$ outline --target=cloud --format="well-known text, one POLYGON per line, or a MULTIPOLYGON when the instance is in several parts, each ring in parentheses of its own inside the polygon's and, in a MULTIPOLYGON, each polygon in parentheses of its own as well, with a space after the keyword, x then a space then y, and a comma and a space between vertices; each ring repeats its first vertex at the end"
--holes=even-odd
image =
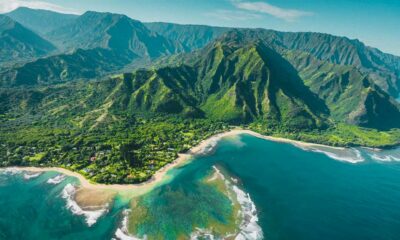
POLYGON ((54 4, 42 1, 24 0, 0 0, 0 13, 6 13, 14 10, 20 7, 26 7, 36 9, 41 9, 54 11, 64 13, 69 13, 78 14, 78 12, 72 9, 67 8, 54 4))
POLYGON ((232 0, 232 2, 236 8, 249 11, 267 14, 271 15, 277 18, 282 19, 289 22, 294 21, 301 17, 314 15, 312 14, 314 13, 310 12, 293 9, 287 9, 275 6, 265 2, 245 2, 236 0, 232 0))
POLYGON ((230 10, 225 10, 221 9, 213 12, 207 13, 207 15, 227 21, 233 21, 237 20, 242 21, 262 18, 262 16, 260 14, 252 13, 246 11, 230 10))

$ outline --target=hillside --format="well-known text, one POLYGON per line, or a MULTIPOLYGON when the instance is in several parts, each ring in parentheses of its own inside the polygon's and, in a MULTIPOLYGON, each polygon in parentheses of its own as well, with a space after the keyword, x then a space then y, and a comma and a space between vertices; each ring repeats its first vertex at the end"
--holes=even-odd
POLYGON ((106 13, 87 12, 67 25, 51 32, 46 36, 50 39, 61 49, 62 53, 33 61, 25 64, 11 67, 0 73, 0 83, 4 86, 10 87, 14 86, 57 83, 79 79, 94 79, 123 69, 132 65, 134 68, 161 56, 172 55, 178 48, 179 44, 176 44, 150 31, 141 23, 122 15, 106 13))
POLYGON ((95 49, 85 50, 79 49, 72 52, 71 53, 61 54, 39 59, 32 62, 26 63, 21 66, 17 66, 5 71, 0 74, 0 84, 4 87, 33 86, 34 85, 47 85, 82 79, 92 79, 106 75, 119 70, 133 61, 138 55, 128 52, 118 54, 110 50, 98 48, 95 49))
POLYGON ((131 19, 124 15, 107 13, 92 12, 88 11, 69 24, 59 28, 47 34, 47 37, 61 48, 66 50, 79 49, 88 49, 99 48, 110 49, 117 52, 122 52, 129 51, 139 56, 153 58, 174 53, 176 48, 174 44, 163 37, 147 29, 141 22, 131 19))
MULTIPOLYGON (((229 28, 225 28, 195 25, 184 25, 165 23, 148 23, 142 24, 123 15, 107 13, 88 12, 78 17, 71 17, 64 26, 59 27, 45 35, 53 42, 64 51, 71 51, 79 48, 86 49, 101 48, 124 52, 129 51, 147 61, 177 53, 188 52, 202 48, 222 35, 235 31, 241 31, 246 38, 262 40, 264 44, 281 54, 288 50, 306 52, 319 60, 338 65, 352 66, 358 69, 361 73, 366 75, 384 91, 397 98, 399 94, 400 74, 400 58, 392 55, 383 53, 376 49, 364 45, 361 41, 319 33, 296 33, 259 29, 247 29, 233 30, 229 28)), ((38 10, 32 10, 22 15, 26 9, 20 9, 21 16, 30 16, 38 10)), ((53 13, 59 19, 65 18, 63 14, 53 13)), ((41 15, 39 10, 36 15, 41 15)), ((296 69, 300 72, 304 69, 296 69)), ((308 66, 301 65, 305 68, 308 66)))
MULTIPOLYGON (((281 32, 272 30, 258 29, 242 29, 238 31, 242 31, 247 38, 259 39, 263 40, 266 44, 280 53, 285 50, 296 50, 306 52, 319 60, 326 61, 333 64, 354 66, 364 74, 368 74, 372 80, 391 95, 394 97, 400 96, 400 57, 384 53, 375 48, 369 47, 357 40, 352 40, 345 37, 334 36, 329 34, 306 32, 281 32)), ((145 25, 167 38, 177 40, 186 43, 187 49, 191 50, 200 48, 224 34, 228 34, 234 29, 193 25, 185 25, 161 23, 149 23, 145 25), (193 42, 193 36, 203 37, 201 41, 193 42)))
POLYGON ((34 59, 46 55, 57 49, 52 45, 52 44, 30 30, 21 25, 10 18, 4 15, 0 15, 0 63, 8 62, 12 62, 25 61, 29 59, 34 59))
MULTIPOLYGON (((250 40, 239 32, 234 32, 220 38, 198 51, 184 56, 177 61, 172 57, 171 63, 149 70, 139 70, 123 76, 123 82, 119 77, 88 84, 89 88, 98 89, 94 99, 89 101, 93 107, 107 106, 107 110, 127 114, 172 114, 184 117, 204 118, 234 124, 246 124, 260 121, 267 128, 279 128, 296 130, 315 129, 323 129, 330 126, 332 121, 385 130, 400 128, 400 108, 398 103, 371 80, 354 67, 333 64, 318 60, 306 52, 288 51, 281 55, 261 41, 250 40), (295 69, 308 69, 299 72, 295 69), (113 99, 105 102, 101 99, 113 99)), ((69 60, 55 56, 52 62, 37 63, 32 69, 51 68, 59 67, 61 81, 83 78, 92 78, 99 70, 109 71, 120 66, 110 65, 108 60, 117 56, 107 55, 106 49, 78 50, 85 55, 90 51, 95 55, 84 63, 72 58, 78 53, 63 56, 69 60), (90 62, 99 68, 94 72, 80 67, 90 62), (75 68, 65 66, 62 62, 76 62, 75 68)), ((50 84, 46 80, 52 78, 51 72, 41 75, 36 75, 31 72, 24 72, 16 72, 16 82, 8 84, 21 85, 50 84)), ((4 107, 12 111, 16 110, 4 102, 4 107)), ((50 112, 53 110, 45 108, 43 112, 50 112)), ((120 65, 124 65, 123 58, 118 58, 122 61, 120 65)), ((78 96, 69 96, 72 100, 78 96)), ((98 111, 94 108, 86 111, 98 111)))
POLYGON ((19 7, 13 11, 6 14, 8 16, 23 25, 35 32, 39 33, 43 36, 47 33, 53 30, 63 26, 75 20, 79 16, 71 14, 64 14, 56 12, 45 10, 36 9, 32 9, 25 7, 19 7))
POLYGON ((393 97, 389 95, 378 86, 369 77, 364 75, 356 68, 352 66, 346 66, 333 64, 319 60, 307 53, 296 51, 289 51, 283 56, 287 59, 298 69, 303 69, 299 74, 307 86, 322 99, 323 99, 330 109, 331 117, 336 121, 343 121, 360 126, 387 130, 393 128, 399 127, 398 120, 400 116, 400 106, 393 97))
POLYGON ((0 44, 8 44, 10 39, 18 40, 15 28, 32 35, 23 35, 23 40, 30 40, 21 47, 8 45, 0 51, 16 51, 26 61, 12 66, 1 64, 0 76, 0 166, 55 166, 77 171, 93 181, 107 183, 138 183, 149 179, 158 170, 206 138, 234 127, 248 128, 263 134, 335 146, 391 147, 400 144, 400 105, 396 100, 398 88, 398 57, 382 53, 355 40, 318 33, 288 33, 259 29, 229 29, 204 26, 152 23, 144 24, 119 14, 88 12, 46 34, 59 48, 59 52, 36 59, 36 52, 30 53, 25 46, 32 45, 41 50, 48 42, 18 23, 5 16, 1 18, 5 37, 0 39, 0 44))

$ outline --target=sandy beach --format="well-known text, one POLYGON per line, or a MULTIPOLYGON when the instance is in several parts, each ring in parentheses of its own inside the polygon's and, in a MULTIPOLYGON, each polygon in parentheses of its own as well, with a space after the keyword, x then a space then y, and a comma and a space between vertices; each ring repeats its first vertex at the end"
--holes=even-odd
POLYGON ((17 169, 24 171, 34 172, 55 171, 70 176, 75 177, 79 179, 81 188, 91 190, 104 190, 113 191, 119 194, 129 196, 141 195, 150 191, 155 187, 169 180, 167 172, 172 169, 183 165, 189 162, 192 157, 196 155, 201 154, 208 148, 215 145, 219 140, 223 138, 236 136, 242 134, 248 134, 258 138, 279 142, 288 143, 301 147, 327 147, 338 150, 342 150, 345 148, 331 147, 317 144, 309 143, 282 138, 261 135, 261 134, 248 130, 238 129, 234 129, 229 131, 215 135, 203 141, 198 145, 192 148, 185 154, 180 154, 176 160, 157 171, 150 180, 139 184, 102 184, 92 183, 80 174, 63 168, 51 167, 46 167, 42 168, 36 167, 14 167, 17 169))

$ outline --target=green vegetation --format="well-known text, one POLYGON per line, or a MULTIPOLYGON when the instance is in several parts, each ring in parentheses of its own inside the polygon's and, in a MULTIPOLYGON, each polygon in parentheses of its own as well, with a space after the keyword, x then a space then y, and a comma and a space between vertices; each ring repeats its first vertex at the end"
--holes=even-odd
POLYGON ((123 123, 92 131, 85 129, 48 128, 47 126, 27 126, 17 130, 1 129, 0 136, 0 151, 2 156, 0 166, 20 165, 25 166, 60 166, 74 171, 78 171, 92 181, 104 183, 138 183, 149 179, 157 170, 176 159, 179 153, 184 153, 204 139, 227 129, 225 124, 203 120, 188 120, 171 117, 155 117, 150 119, 138 118, 131 118, 128 125, 123 123))
POLYGON ((295 131, 281 128, 277 129, 269 129, 265 127, 265 125, 258 123, 253 123, 247 128, 262 134, 291 139, 301 141, 326 145, 333 146, 347 147, 362 146, 376 148, 386 148, 396 146, 400 144, 400 129, 395 129, 388 131, 379 131, 375 129, 365 128, 341 123, 323 130, 301 131, 302 130, 295 131))
MULTIPOLYGON (((60 52, 56 54, 25 63, 0 66, 0 166, 58 166, 80 172, 94 182, 111 183, 138 183, 149 179, 157 170, 176 159, 178 153, 184 152, 211 135, 228 130, 230 126, 243 126, 264 134, 336 146, 354 146, 387 147, 400 144, 400 104, 392 97, 398 94, 397 77, 399 59, 365 47, 362 43, 325 34, 309 33, 282 33, 266 30, 237 30, 199 26, 181 26, 155 23, 146 25, 160 34, 152 32, 143 24, 122 15, 106 13, 87 12, 81 16, 55 16, 50 13, 49 18, 69 19, 66 25, 58 24, 52 30, 41 29, 60 52), (104 77, 111 73, 119 73, 112 77, 104 77), (194 36, 205 38, 199 41, 194 36)), ((10 31, 21 26, 4 16, 0 21, 0 31, 10 31)), ((54 48, 42 42, 43 47, 54 48)), ((13 50, 10 45, 5 50, 13 50)))

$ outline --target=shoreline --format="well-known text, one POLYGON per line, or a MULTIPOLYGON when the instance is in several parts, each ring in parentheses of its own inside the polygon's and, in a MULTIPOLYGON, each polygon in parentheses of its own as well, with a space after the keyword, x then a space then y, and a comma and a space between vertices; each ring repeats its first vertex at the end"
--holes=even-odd
POLYGON ((59 167, 7 167, 21 170, 19 171, 36 172, 45 172, 54 171, 68 176, 77 178, 80 183, 79 187, 84 189, 113 191, 119 194, 132 196, 141 195, 150 191, 155 187, 170 179, 167 178, 167 173, 172 169, 189 163, 191 158, 204 152, 210 145, 219 141, 223 138, 237 136, 243 134, 247 134, 262 139, 271 141, 291 144, 298 147, 324 147, 339 150, 344 150, 344 147, 333 147, 325 145, 304 142, 283 138, 268 136, 263 135, 250 130, 240 129, 232 129, 232 130, 214 135, 202 141, 197 145, 193 147, 185 154, 179 154, 179 157, 172 162, 159 169, 149 180, 142 183, 134 184, 106 184, 92 183, 81 174, 70 170, 59 167))

